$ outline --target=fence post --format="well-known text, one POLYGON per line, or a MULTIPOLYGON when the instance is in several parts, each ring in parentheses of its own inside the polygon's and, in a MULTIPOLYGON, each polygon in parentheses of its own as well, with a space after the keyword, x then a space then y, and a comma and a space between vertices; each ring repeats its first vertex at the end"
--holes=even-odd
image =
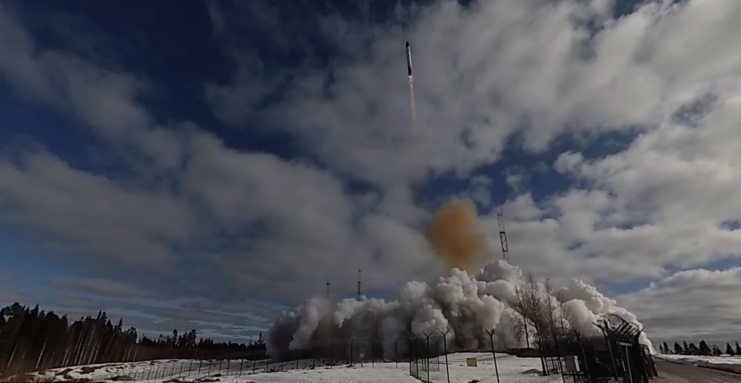
POLYGON ((246 359, 243 358, 240 364, 240 368, 239 372, 238 377, 242 377, 241 376, 246 359))
POLYGON ((447 382, 450 383, 449 369, 448 362, 447 341, 447 335, 450 331, 451 329, 449 326, 444 333, 443 331, 438 329, 438 330, 443 336, 444 349, 445 357, 445 364, 446 368, 447 382))
POLYGON ((494 344, 493 340, 494 330, 494 329, 490 330, 486 330, 486 333, 489 335, 490 339, 491 346, 491 350, 493 357, 493 361, 495 368, 495 370, 497 381, 499 383, 500 381, 496 356, 494 344))
POLYGON ((208 365, 208 369, 206 377, 209 377, 210 376, 211 368, 213 363, 212 363, 210 359, 208 365))
POLYGON ((591 380, 591 375, 589 370, 588 363, 586 356, 586 354, 580 335, 578 331, 574 331, 574 334, 580 347, 581 351, 584 369, 587 380, 588 383, 592 383, 591 380))
POLYGON ((257 359, 253 360, 253 366, 252 373, 255 374, 256 372, 256 360, 257 359))
POLYGON ((409 334, 409 375, 414 376, 414 368, 417 363, 413 359, 417 357, 417 337, 412 334, 409 334))
POLYGON ((375 360, 375 336, 371 338, 371 348, 372 364, 372 368, 374 368, 375 360))
POLYGON ((613 374, 616 381, 618 378, 618 374, 619 374, 615 358, 616 358, 611 346, 611 342, 606 331, 603 329, 601 329, 605 338, 605 340, 607 344, 610 355, 613 368, 613 374))
POLYGON ((163 365, 159 364, 158 363, 157 368, 154 375, 154 379, 158 379, 159 375, 160 369, 162 366, 163 365))
POLYGON ((412 363, 413 355, 413 351, 412 344, 413 346, 411 335, 408 340, 409 358, 409 373, 412 377, 413 375, 413 370, 412 363))
POLYGON ((354 340, 351 340, 350 345, 350 366, 353 366, 353 350, 354 340))
POLYGON ((428 383, 430 381, 429 376, 430 372, 429 359, 430 352, 429 351, 429 339, 432 334, 428 334, 423 332, 423 334, 425 337, 425 349, 424 358, 422 361, 427 370, 427 379, 428 383))
POLYGON ((227 377, 230 373, 230 369, 232 361, 231 355, 227 355, 227 377))

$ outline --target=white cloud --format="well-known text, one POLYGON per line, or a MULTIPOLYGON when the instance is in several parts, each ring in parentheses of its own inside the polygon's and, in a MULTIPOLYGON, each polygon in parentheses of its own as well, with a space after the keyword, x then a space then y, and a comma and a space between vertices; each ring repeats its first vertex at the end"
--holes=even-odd
POLYGON ((736 340, 738 335, 737 329, 741 322, 741 296, 737 293, 741 287, 741 268, 733 268, 723 271, 711 271, 702 269, 683 271, 653 283, 648 287, 637 292, 617 297, 618 303, 634 313, 640 318, 649 336, 655 339, 696 341, 701 340, 725 342, 736 340))
MULTIPOLYGON (((524 133, 526 149, 545 149, 553 137, 571 128, 595 130, 623 129, 654 122, 668 111, 710 89, 738 69, 741 58, 732 48, 724 28, 734 22, 738 4, 726 1, 719 5, 698 0, 667 14, 667 8, 649 3, 630 16, 611 20, 604 2, 559 2, 502 0, 478 3, 468 10, 451 1, 437 2, 419 14, 407 32, 384 25, 372 30, 354 28, 337 19, 326 28, 343 54, 339 60, 309 75, 298 75, 294 87, 272 113, 277 125, 298 135, 338 172, 377 182, 402 179, 418 180, 428 171, 466 170, 497 159, 508 135, 516 131, 524 133), (408 140, 409 109, 407 84, 399 61, 405 39, 411 41, 415 60, 415 86, 420 135, 415 141, 408 140), (684 26, 689 21, 705 23, 703 36, 718 42, 707 45, 684 26), (718 60, 716 65, 708 65, 693 51, 701 51, 718 60), (586 19, 603 27, 594 34, 587 28, 586 19), (361 48, 361 41, 373 36, 367 48, 361 48), (685 41, 689 41, 679 49, 674 41, 685 41)), ((232 98, 235 110, 243 101, 232 98)))
POLYGON ((87 293, 100 294, 109 296, 129 298, 136 297, 145 297, 149 295, 149 292, 124 282, 113 280, 97 278, 71 277, 57 276, 48 279, 49 285, 55 288, 75 290, 87 293))
MULTIPOLYGON (((547 152, 553 139, 584 133, 592 140, 611 130, 641 132, 624 152, 596 158, 571 147, 556 160, 553 168, 580 181, 572 189, 534 202, 532 191, 522 190, 523 176, 538 177, 541 172, 523 169, 510 174, 509 183, 518 194, 504 204, 512 259, 529 271, 551 275, 553 280, 577 277, 600 283, 665 277, 668 266, 697 267, 726 255, 738 255, 741 233, 722 229, 723 222, 741 219, 737 158, 741 144, 736 128, 741 79, 741 50, 737 49, 741 3, 734 0, 691 0, 675 6, 649 2, 630 15, 614 20, 609 1, 482 0, 468 10, 452 1, 440 1, 423 8, 399 11, 395 16, 409 21, 403 29, 396 18, 381 26, 358 25, 335 17, 322 18, 315 29, 339 49, 338 56, 319 68, 306 63, 288 75, 267 76, 263 56, 233 47, 227 17, 211 9, 219 38, 236 68, 229 84, 207 84, 205 92, 216 114, 233 125, 260 122, 258 129, 281 129, 298 138, 303 152, 317 157, 323 166, 229 148, 220 139, 189 122, 160 123, 140 100, 150 85, 140 76, 40 46, 8 11, 0 5, 0 76, 21 94, 75 116, 108 144, 133 172, 121 178, 106 177, 90 169, 77 169, 44 151, 0 161, 0 201, 6 220, 44 231, 47 242, 67 252, 126 262, 174 261, 182 258, 197 265, 201 280, 188 287, 205 296, 216 293, 206 288, 216 275, 230 293, 264 292, 267 297, 295 301, 322 289, 328 272, 338 293, 353 291, 358 263, 363 267, 366 288, 390 288, 411 277, 425 278, 434 273, 422 231, 431 214, 415 191, 431 178, 448 173, 465 178, 478 167, 496 162, 509 141, 513 151, 547 152), (408 91, 402 51, 405 39, 413 44, 419 136, 410 138, 408 91), (256 108, 279 84, 287 90, 264 110, 256 108), (372 190, 350 194, 346 179, 364 180, 372 190), (686 105, 714 99, 686 115, 686 105)), ((494 201, 493 191, 507 186, 476 178, 463 193, 488 206, 494 201)), ((486 210, 482 228, 498 248, 496 216, 486 210)), ((157 275, 177 276, 175 266, 157 275)), ((273 14, 261 5, 257 16, 273 14)))
POLYGON ((33 152, 24 155, 20 161, 14 162, 0 157, 0 205, 6 210, 0 221, 7 224, 24 226, 43 231, 47 236, 48 243, 58 251, 71 255, 123 260, 136 263, 153 265, 175 260, 165 241, 189 243, 191 237, 198 228, 193 207, 168 191, 141 187, 131 183, 124 185, 111 179, 72 168, 58 158, 46 152, 33 152))

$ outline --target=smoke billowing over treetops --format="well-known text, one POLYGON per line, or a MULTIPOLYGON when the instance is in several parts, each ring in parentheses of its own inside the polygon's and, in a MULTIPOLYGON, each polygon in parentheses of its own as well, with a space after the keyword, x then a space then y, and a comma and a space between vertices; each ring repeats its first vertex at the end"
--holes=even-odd
MULTIPOLYGON (((556 327, 562 330, 577 331, 584 336, 601 334, 594 324, 602 314, 615 314, 641 327, 635 316, 584 282, 574 278, 566 288, 554 289, 526 275, 517 267, 503 260, 494 260, 483 234, 478 231, 475 206, 468 201, 453 200, 441 207, 435 216, 428 232, 428 238, 438 256, 450 269, 449 275, 442 277, 433 285, 417 281, 409 281, 399 290, 397 299, 389 302, 380 299, 350 298, 334 303, 321 296, 312 297, 303 305, 280 316, 269 330, 267 349, 272 354, 301 349, 314 345, 328 343, 330 339, 372 339, 384 345, 384 358, 394 357, 394 341, 405 337, 410 333, 418 336, 439 335, 447 331, 447 343, 450 350, 462 349, 472 350, 490 347, 486 330, 493 331, 497 347, 522 347, 527 344, 533 345, 538 335, 556 327)), ((640 341, 650 347, 651 343, 643 332, 640 341)))

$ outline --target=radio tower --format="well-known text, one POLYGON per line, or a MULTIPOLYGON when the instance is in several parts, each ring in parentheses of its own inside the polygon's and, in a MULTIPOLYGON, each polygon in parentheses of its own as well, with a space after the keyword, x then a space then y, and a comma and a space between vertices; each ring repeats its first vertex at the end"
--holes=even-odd
POLYGON ((330 300, 330 287, 331 285, 329 281, 329 279, 327 276, 326 287, 326 296, 327 300, 330 300))
POLYGON ((504 261, 509 261, 508 245, 507 240, 505 229, 504 220, 503 207, 502 209, 501 205, 497 213, 498 224, 502 253, 504 261))
POLYGON ((357 295, 359 301, 361 297, 361 277, 362 269, 359 268, 358 270, 358 274, 357 291, 357 295))

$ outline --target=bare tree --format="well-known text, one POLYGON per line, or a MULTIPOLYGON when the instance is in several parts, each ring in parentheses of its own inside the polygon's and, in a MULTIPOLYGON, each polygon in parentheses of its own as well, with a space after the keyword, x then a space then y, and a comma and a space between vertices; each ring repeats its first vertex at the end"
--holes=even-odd
MULTIPOLYGON (((544 301, 542 291, 537 281, 532 273, 528 273, 526 282, 521 288, 516 289, 516 300, 513 308, 520 313, 523 317, 524 326, 527 332, 528 324, 531 324, 534 330, 534 334, 535 343, 541 355, 543 355, 543 347, 548 335, 548 309, 549 305, 544 301)), ((542 367, 544 372, 546 371, 545 360, 541 358, 542 367)))
POLYGON ((519 320, 512 323, 512 329, 518 339, 525 338, 527 348, 530 348, 529 337, 530 339, 528 328, 528 308, 525 289, 519 285, 515 292, 515 301, 512 306, 515 311, 520 314, 519 320))

